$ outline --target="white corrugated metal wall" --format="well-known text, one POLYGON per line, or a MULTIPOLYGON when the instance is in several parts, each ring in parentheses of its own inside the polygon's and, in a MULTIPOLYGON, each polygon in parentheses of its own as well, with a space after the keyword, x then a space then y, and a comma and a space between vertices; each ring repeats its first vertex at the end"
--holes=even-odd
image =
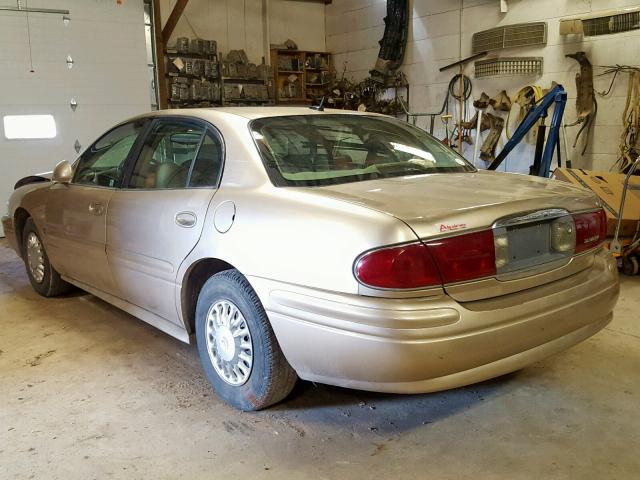
MULTIPOLYGON (((30 72, 29 45, 26 13, 0 11, 0 116, 16 114, 53 114, 57 127, 57 137, 47 140, 6 140, 0 119, 0 211, 4 212, 4 207, 17 179, 35 172, 51 170, 56 163, 63 159, 74 160, 77 155, 73 145, 77 139, 83 148, 114 123, 132 115, 147 111, 151 108, 145 39, 145 31, 142 0, 126 0, 119 6, 115 0, 30 0, 27 5, 31 8, 65 9, 70 11, 70 21, 66 25, 61 14, 29 13, 29 20, 34 73, 30 72), (76 98, 78 105, 74 113, 70 106, 71 98, 76 98), (67 66, 67 55, 73 59, 73 69, 67 66)), ((0 5, 15 6, 15 0, 0 0, 0 5)))

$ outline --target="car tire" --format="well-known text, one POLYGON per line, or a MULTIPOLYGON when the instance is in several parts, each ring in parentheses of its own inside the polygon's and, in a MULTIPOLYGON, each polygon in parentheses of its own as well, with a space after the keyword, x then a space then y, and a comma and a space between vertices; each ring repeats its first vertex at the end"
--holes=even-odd
POLYGON ((284 399, 292 391, 297 379, 297 375, 282 353, 265 311, 256 294, 245 277, 235 269, 221 272, 210 277, 200 291, 196 309, 196 336, 198 351, 203 368, 215 392, 227 403, 241 410, 252 411, 263 409, 284 399))
POLYGON ((53 267, 50 262, 39 232, 32 218, 28 218, 23 229, 22 242, 22 247, 23 257, 28 277, 33 288, 36 292, 45 297, 54 297, 68 292, 73 287, 63 280, 60 275, 53 267))

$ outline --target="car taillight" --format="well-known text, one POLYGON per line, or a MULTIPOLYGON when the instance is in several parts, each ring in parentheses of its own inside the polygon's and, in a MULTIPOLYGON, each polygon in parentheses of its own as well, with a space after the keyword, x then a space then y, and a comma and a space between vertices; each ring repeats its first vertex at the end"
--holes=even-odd
POLYGON ((548 237, 544 240, 547 250, 521 260, 517 250, 530 240, 517 229, 541 227, 537 224, 512 227, 492 230, 485 230, 448 237, 375 250, 362 255, 357 261, 354 272, 356 277, 361 283, 374 288, 399 289, 417 289, 496 276, 498 272, 517 271, 524 259, 529 267, 538 257, 541 263, 548 262, 551 255, 556 260, 559 255, 567 257, 599 246, 606 238, 606 215, 603 209, 594 212, 565 215, 548 222, 548 237), (509 265, 514 266, 508 271, 509 265))
POLYGON ((364 284, 375 288, 406 289, 422 288, 491 276, 496 274, 493 232, 489 230, 435 240, 425 244, 417 243, 372 251, 360 257, 355 268, 356 277, 364 284))
POLYGON ((596 247, 606 240, 607 222, 606 215, 603 209, 594 212, 575 214, 573 216, 576 228, 576 241, 575 252, 578 253, 596 247))
POLYGON ((438 269, 427 247, 420 242, 396 247, 386 248, 370 252, 360 257, 355 268, 356 277, 364 284, 372 287, 394 289, 412 289, 438 285, 442 283, 438 269))
POLYGON ((439 268, 443 283, 450 283, 464 281, 496 275, 496 263, 493 232, 490 230, 486 230, 432 241, 427 244, 434 257, 439 268))

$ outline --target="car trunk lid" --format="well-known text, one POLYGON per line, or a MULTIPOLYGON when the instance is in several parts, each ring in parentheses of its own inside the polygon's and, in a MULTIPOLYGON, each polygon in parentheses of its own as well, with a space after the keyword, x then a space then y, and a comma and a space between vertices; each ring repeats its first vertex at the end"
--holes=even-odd
POLYGON ((519 213, 548 208, 564 208, 572 212, 597 207, 597 199, 591 193, 563 182, 516 174, 506 174, 481 171, 475 173, 437 174, 401 177, 343 184, 316 188, 317 193, 354 203, 392 215, 409 225, 419 237, 423 239, 449 232, 489 227, 499 218, 519 213))
MULTIPOLYGON (((316 193, 371 208, 393 216, 407 224, 421 240, 426 241, 433 238, 489 228, 499 219, 510 218, 538 211, 563 209, 569 212, 583 211, 598 208, 597 198, 589 192, 562 182, 515 174, 505 174, 480 171, 475 173, 451 173, 401 177, 343 184, 313 189, 316 193)), ((522 281, 522 275, 516 272, 501 278, 486 279, 460 286, 445 287, 450 295, 461 301, 473 300, 509 293, 527 288, 575 273, 576 263, 567 258, 552 262, 542 254, 538 263, 544 263, 543 269, 537 268, 536 259, 529 263, 524 276, 536 277, 530 281, 522 281), (547 275, 544 271, 552 269, 555 274, 547 275)), ((538 229, 544 220, 534 216, 529 224, 538 229)), ((583 260, 582 265, 589 266, 583 260)))

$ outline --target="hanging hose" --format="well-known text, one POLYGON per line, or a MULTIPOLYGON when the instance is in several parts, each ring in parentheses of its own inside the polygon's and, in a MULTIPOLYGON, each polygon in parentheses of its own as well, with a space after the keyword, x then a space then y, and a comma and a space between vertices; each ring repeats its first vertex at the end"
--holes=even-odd
MULTIPOLYGON (((466 120, 467 114, 467 100, 471 97, 472 89, 472 84, 470 78, 463 74, 457 74, 452 77, 449 83, 446 96, 443 104, 443 108, 441 113, 445 111, 449 114, 449 104, 451 97, 457 102, 463 101, 462 102, 464 106, 463 111, 459 112, 460 117, 459 119, 458 126, 453 128, 451 132, 451 137, 455 138, 460 125, 466 120), (462 81, 462 95, 460 95, 460 81, 462 81)), ((447 137, 449 137, 449 132, 447 132, 447 137)), ((445 123, 445 130, 447 127, 445 123)))
POLYGON ((459 101, 461 99, 460 94, 459 82, 461 76, 463 83, 463 100, 467 101, 470 97, 472 92, 472 84, 470 78, 463 74, 457 74, 452 77, 449 83, 448 90, 448 95, 445 99, 445 106, 447 105, 449 96, 453 97, 454 99, 459 101))
POLYGON ((449 100, 452 97, 459 102, 461 98, 459 92, 460 91, 459 84, 460 78, 462 75, 463 83, 463 93, 462 97, 464 101, 468 100, 470 98, 472 91, 472 84, 470 78, 463 74, 457 74, 453 76, 448 85, 447 91, 447 95, 445 96, 441 110, 437 113, 433 113, 415 114, 422 116, 430 115, 433 116, 442 115, 446 111, 448 114, 449 100))
MULTIPOLYGON (((410 112, 407 105, 400 98, 400 104, 407 117, 412 117, 412 122, 415 126, 418 117, 422 117, 426 116, 430 117, 430 122, 429 133, 433 134, 434 122, 435 117, 443 114, 448 111, 449 104, 449 100, 452 96, 456 101, 460 100, 459 88, 454 88, 460 79, 461 74, 456 74, 450 81, 447 90, 441 109, 437 112, 410 112)), ((472 89, 472 84, 470 78, 463 74, 463 93, 462 98, 466 101, 471 97, 472 89)))

